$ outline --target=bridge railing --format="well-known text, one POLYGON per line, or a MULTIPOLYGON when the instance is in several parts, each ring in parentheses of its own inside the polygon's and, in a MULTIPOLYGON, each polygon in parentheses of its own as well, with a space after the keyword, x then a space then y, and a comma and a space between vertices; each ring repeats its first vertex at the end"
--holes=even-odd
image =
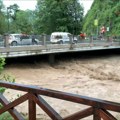
MULTIPOLYGON (((120 42, 120 36, 107 36, 103 37, 97 36, 99 37, 93 36, 86 36, 85 39, 82 38, 78 35, 73 36, 78 39, 76 40, 78 41, 77 44, 82 43, 89 43, 87 44, 92 43, 93 43, 93 44, 97 42, 100 44, 102 42, 104 42, 104 44, 107 42, 120 42)), ((36 37, 39 41, 39 44, 37 45, 47 45, 51 44, 50 39, 50 35, 49 35, 43 34, 45 35, 36 35, 35 39, 36 37)), ((9 45, 8 38, 8 37, 7 35, 3 37, 0 37, 0 47, 8 47, 12 45, 9 45)), ((23 46, 22 42, 21 44, 17 45, 19 46, 23 46)), ((71 42, 67 42, 67 44, 71 44, 71 42)), ((71 37, 73 37, 72 34, 71 37)), ((32 46, 32 43, 31 44, 32 46)))
MULTIPOLYGON (((43 40, 37 45, 29 44, 31 45, 23 45, 21 44, 17 46, 10 46, 9 42, 8 41, 8 36, 6 36, 5 45, 3 43, 4 47, 3 45, 2 47, 0 43, 0 55, 3 57, 9 58, 10 57, 20 57, 25 56, 42 55, 47 54, 49 56, 49 62, 51 63, 50 61, 54 61, 55 59, 54 55, 55 56, 58 53, 76 52, 85 51, 99 50, 112 49, 119 49, 120 47, 120 40, 116 39, 114 40, 110 38, 109 38, 102 40, 94 40, 91 36, 85 39, 79 40, 78 40, 77 44, 76 42, 73 42, 73 36, 70 37, 70 41, 66 42, 68 43, 58 44, 51 44, 50 41, 47 41, 49 37, 50 36, 43 35, 41 39, 43 40)), ((79 37, 77 38, 79 39, 79 37)))
POLYGON ((27 93, 23 95, 11 102, 9 102, 1 93, 0 98, 0 102, 3 106, 4 107, 0 108, 0 114, 4 113, 4 112, 8 111, 15 120, 24 120, 23 116, 19 113, 17 111, 15 108, 17 106, 22 103, 26 101, 28 101, 28 108, 29 106, 28 114, 29 112, 28 119, 31 120, 36 120, 36 104, 53 120, 78 120, 92 115, 93 116, 93 120, 118 120, 108 111, 120 112, 120 103, 118 103, 102 100, 89 97, 82 96, 80 95, 57 91, 39 87, 35 86, 30 86, 13 83, 3 82, 1 80, 0 85, 0 87, 3 87, 16 90, 23 91, 27 93), (56 112, 54 108, 53 108, 45 101, 41 95, 59 99, 59 100, 63 100, 68 101, 75 103, 86 105, 89 107, 87 108, 70 115, 63 118, 60 114, 56 112))
MULTIPOLYGON (((71 35, 70 37, 75 37, 77 39, 78 43, 82 42, 82 41, 90 43, 91 41, 94 42, 99 41, 100 43, 101 39, 103 41, 111 41, 111 40, 115 42, 118 42, 120 40, 120 36, 103 36, 105 37, 99 36, 86 36, 84 39, 79 36, 81 35, 73 35, 75 36, 71 35)), ((44 34, 42 35, 36 35, 36 38, 40 40, 38 41, 41 41, 42 45, 43 44, 45 40, 46 44, 50 44, 50 37, 52 36, 44 34)), ((69 44, 71 43, 69 42, 68 42, 69 44)))

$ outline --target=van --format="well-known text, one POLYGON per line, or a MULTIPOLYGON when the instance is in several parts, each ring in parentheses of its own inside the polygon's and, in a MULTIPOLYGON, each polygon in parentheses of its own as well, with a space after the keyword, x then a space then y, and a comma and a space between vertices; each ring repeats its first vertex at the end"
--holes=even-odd
MULTIPOLYGON (((71 34, 67 32, 53 32, 51 35, 50 42, 53 43, 57 43, 62 44, 68 42, 70 42, 70 36, 71 34)), ((77 39, 75 39, 72 41, 76 43, 77 41, 77 39)))

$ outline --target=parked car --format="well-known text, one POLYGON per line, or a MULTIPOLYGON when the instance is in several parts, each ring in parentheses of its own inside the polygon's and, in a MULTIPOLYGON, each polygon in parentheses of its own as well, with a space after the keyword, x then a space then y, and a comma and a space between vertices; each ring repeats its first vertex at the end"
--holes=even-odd
MULTIPOLYGON (((67 32, 54 32, 51 34, 50 41, 51 43, 55 43, 64 44, 62 43, 70 42, 70 36, 71 34, 67 32)), ((72 41, 73 43, 77 43, 77 38, 75 36, 73 40, 72 38, 72 41)))
POLYGON ((39 44, 39 40, 35 38, 34 39, 28 35, 24 34, 9 34, 9 36, 8 40, 10 45, 13 46, 22 45, 26 45, 39 44))

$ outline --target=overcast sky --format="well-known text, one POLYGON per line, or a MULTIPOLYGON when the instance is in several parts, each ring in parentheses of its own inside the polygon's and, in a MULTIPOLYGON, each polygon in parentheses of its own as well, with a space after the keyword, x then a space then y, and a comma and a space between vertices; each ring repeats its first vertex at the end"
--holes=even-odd
POLYGON ((83 4, 85 14, 84 12, 85 15, 87 12, 90 8, 94 0, 79 0, 80 3, 83 4))
POLYGON ((3 4, 7 7, 14 4, 19 4, 17 5, 21 8, 20 9, 24 10, 29 9, 34 10, 37 2, 36 0, 3 0, 3 4))
MULTIPOLYGON (((35 8, 35 6, 37 2, 36 0, 3 0, 4 5, 7 7, 16 3, 17 4, 19 4, 17 5, 21 8, 20 9, 24 10, 29 9, 34 10, 35 8)), ((83 4, 84 9, 85 13, 84 14, 88 13, 87 12, 90 8, 93 1, 94 0, 79 0, 81 4, 83 4)))

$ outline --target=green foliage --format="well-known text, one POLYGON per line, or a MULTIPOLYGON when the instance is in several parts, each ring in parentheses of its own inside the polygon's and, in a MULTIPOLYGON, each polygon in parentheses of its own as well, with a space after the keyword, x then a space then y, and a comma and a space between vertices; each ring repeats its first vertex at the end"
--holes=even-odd
POLYGON ((5 58, 1 57, 0 58, 0 75, 2 70, 3 70, 3 66, 5 65, 5 58))
MULTIPOLYGON (((3 69, 4 64, 5 66, 5 59, 1 57, 0 58, 0 75, 3 73, 1 72, 3 69)), ((0 88, 0 93, 3 93, 5 90, 5 88, 1 87, 0 88)))
MULTIPOLYGON (((2 75, 2 71, 4 67, 5 63, 5 58, 1 57, 0 58, 0 80, 2 80, 10 82, 15 82, 15 78, 14 80, 10 75, 3 75, 3 78, 2 75)), ((8 112, 6 112, 1 115, 0 116, 0 120, 13 120, 13 119, 8 112)), ((0 93, 4 93, 5 92, 6 88, 2 87, 0 87, 0 93)), ((2 107, 1 103, 0 106, 1 107, 2 107)))
POLYGON ((36 16, 37 20, 36 21, 36 26, 35 24, 37 31, 38 29, 38 33, 43 33, 50 34, 55 31, 67 31, 74 34, 78 34, 80 32, 82 24, 83 13, 83 9, 80 5, 78 1, 79 0, 58 0, 60 1, 54 0, 38 0, 38 2, 36 12, 36 16))
POLYGON ((9 32, 12 33, 25 33, 30 34, 32 30, 32 25, 33 23, 31 22, 35 22, 32 20, 34 20, 32 16, 33 16, 32 11, 28 10, 24 11, 20 10, 18 5, 16 4, 12 5, 10 5, 8 10, 9 22, 9 32))
POLYGON ((3 80, 14 83, 15 81, 15 77, 14 79, 11 75, 5 74, 3 76, 3 80))
POLYGON ((9 33, 25 33, 29 34, 33 33, 34 29, 34 24, 35 18, 34 11, 28 10, 24 11, 20 10, 18 5, 16 4, 11 5, 5 9, 3 4, 2 0, 0 0, 0 34, 9 33))
MULTIPOLYGON (((15 78, 14 78, 11 76, 7 74, 2 75, 1 73, 1 80, 14 83, 15 82, 15 78)), ((0 93, 4 93, 5 92, 6 88, 2 87, 0 87, 0 93)))
MULTIPOLYGON (((4 63, 5 65, 5 59, 4 58, 0 58, 0 74, 1 76, 1 71, 3 68, 4 63)), ((2 93, 6 90, 5 89, 4 87, 0 87, 0 93, 2 93)), ((0 106, 1 108, 1 103, 0 106)), ((1 119, 1 118, 0 117, 0 119, 1 119)))
POLYGON ((85 17, 83 19, 83 7, 80 5, 79 0, 37 0, 37 6, 35 11, 28 10, 24 11, 20 10, 18 5, 15 4, 10 6, 10 11, 5 11, 4 6, 2 0, 0 0, 0 34, 2 34, 6 32, 15 33, 25 33, 29 34, 33 33, 40 34, 46 33, 44 34, 51 34, 52 32, 59 31, 64 31, 69 32, 73 34, 79 34, 81 30, 82 31, 86 33, 88 35, 92 34, 96 34, 96 29, 100 30, 101 26, 109 27, 110 29, 109 33, 107 34, 114 35, 120 35, 120 0, 94 0, 94 1, 91 8, 85 17), (98 27, 94 25, 94 20, 98 18, 98 27), (8 30, 8 25, 10 29, 8 30), (9 20, 8 22, 8 18, 9 16, 9 20))
MULTIPOLYGON (((38 0, 37 2, 37 6, 35 11, 32 11, 28 10, 24 11, 20 10, 18 5, 14 4, 15 5, 10 5, 6 11, 4 9, 4 14, 3 11, 0 15, 0 33, 2 34, 6 32, 13 33, 25 33, 29 34, 33 33, 40 34, 44 33, 46 34, 50 34, 55 31, 64 31, 69 32, 73 34, 79 34, 82 28, 83 16, 83 7, 80 5, 79 0, 38 0)), ((1 9, 3 9, 3 5, 2 3, 1 5, 1 9)), ((0 0, 1 4, 3 0, 0 0)))
POLYGON ((35 22, 33 21, 34 19, 33 20, 32 15, 31 11, 27 10, 28 11, 23 11, 19 10, 21 11, 17 12, 16 17, 16 19, 13 23, 14 29, 16 26, 16 30, 19 32, 30 34, 32 31, 32 22, 35 22))
POLYGON ((94 27, 94 20, 97 19, 98 19, 99 23, 98 21, 98 28, 100 32, 100 27, 104 25, 105 27, 109 27, 110 29, 110 30, 108 34, 113 35, 115 35, 119 36, 120 34, 120 1, 118 0, 107 0, 103 1, 99 0, 94 0, 93 4, 91 8, 87 14, 84 19, 83 30, 84 31, 89 35, 92 34, 90 33, 96 34, 96 29, 97 29, 95 25, 94 27))
MULTIPOLYGON (((4 76, 2 73, 3 67, 4 69, 5 62, 5 58, 1 57, 0 58, 0 80, 2 80, 10 82, 15 82, 15 80, 12 76, 5 74, 4 76)), ((1 87, 0 88, 0 93, 4 93, 4 92, 6 89, 7 88, 1 87)))
POLYGON ((2 0, 0 0, 0 34, 4 34, 2 33, 6 32, 7 24, 5 13, 3 12, 4 6, 2 0))
POLYGON ((0 120, 13 120, 13 119, 9 113, 7 112, 6 112, 1 115, 0 116, 0 120))

